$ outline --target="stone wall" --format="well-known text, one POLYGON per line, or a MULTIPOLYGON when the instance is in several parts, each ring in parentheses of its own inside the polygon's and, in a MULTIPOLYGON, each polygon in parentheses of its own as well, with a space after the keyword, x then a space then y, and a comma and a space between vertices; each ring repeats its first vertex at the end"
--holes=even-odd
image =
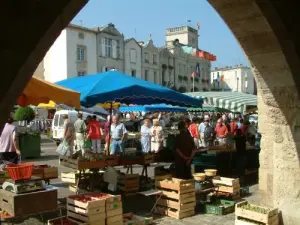
POLYGON ((294 225, 299 224, 300 218, 300 168, 299 164, 300 150, 300 117, 299 84, 295 82, 294 76, 296 75, 290 66, 289 60, 294 60, 295 54, 287 55, 287 51, 282 48, 282 42, 281 38, 286 38, 284 27, 281 28, 279 37, 275 31, 272 23, 281 24, 281 21, 275 19, 275 8, 267 1, 259 1, 259 6, 255 0, 228 0, 224 1, 214 0, 208 0, 212 5, 223 18, 233 32, 252 65, 257 83, 258 91, 258 99, 259 129, 262 134, 259 177, 259 188, 263 193, 263 203, 270 206, 277 207, 282 211, 283 220, 284 224, 289 224, 294 225), (272 16, 273 20, 268 19, 272 16))

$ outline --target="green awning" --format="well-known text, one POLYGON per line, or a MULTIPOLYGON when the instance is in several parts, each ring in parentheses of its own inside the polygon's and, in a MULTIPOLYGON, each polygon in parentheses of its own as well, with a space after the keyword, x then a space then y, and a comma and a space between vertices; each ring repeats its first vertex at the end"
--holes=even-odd
POLYGON ((194 92, 192 93, 185 93, 188 95, 197 98, 203 98, 204 102, 215 107, 216 107, 228 110, 235 113, 243 113, 256 110, 257 108, 257 96, 255 95, 248 94, 237 92, 194 92))
POLYGON ((230 112, 229 110, 216 107, 212 106, 204 106, 201 108, 187 108, 187 111, 192 112, 230 112))

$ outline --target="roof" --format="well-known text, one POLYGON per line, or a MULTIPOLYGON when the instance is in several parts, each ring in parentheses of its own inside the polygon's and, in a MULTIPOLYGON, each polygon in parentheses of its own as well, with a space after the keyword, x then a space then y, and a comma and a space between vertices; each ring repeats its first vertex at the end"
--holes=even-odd
POLYGON ((247 111, 252 109, 257 108, 257 96, 255 95, 248 94, 237 92, 196 92, 192 93, 185 93, 188 95, 197 98, 201 99, 202 98, 208 101, 207 102, 207 103, 215 107, 216 107, 229 110, 233 112, 239 113, 243 113, 247 111))
POLYGON ((96 33, 96 30, 82 26, 74 24, 69 24, 68 26, 69 28, 73 28, 82 30, 91 32, 96 33))
POLYGON ((133 41, 140 47, 142 47, 140 43, 138 42, 137 41, 135 38, 128 38, 130 39, 125 39, 124 43, 126 44, 127 43, 131 41, 133 41))
POLYGON ((212 71, 210 72, 225 71, 229 70, 242 69, 251 69, 250 67, 243 65, 235 65, 237 66, 233 66, 219 67, 221 68, 215 67, 210 70, 212 71))

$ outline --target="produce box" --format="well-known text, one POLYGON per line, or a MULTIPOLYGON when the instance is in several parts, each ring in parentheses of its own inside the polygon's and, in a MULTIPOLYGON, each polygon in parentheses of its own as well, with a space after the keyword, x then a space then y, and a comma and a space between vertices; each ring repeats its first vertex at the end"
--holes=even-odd
POLYGON ((86 225, 88 224, 83 222, 77 221, 74 219, 69 218, 65 217, 57 217, 59 218, 50 219, 47 224, 50 225, 86 225))
POLYGON ((151 217, 146 217, 138 216, 132 213, 125 213, 127 214, 123 214, 123 224, 126 225, 145 225, 152 224, 153 222, 153 218, 151 217))
POLYGON ((81 169, 97 169, 106 167, 105 160, 89 161, 86 159, 73 159, 70 157, 63 156, 59 156, 59 164, 66 167, 78 170, 81 169))
POLYGON ((243 202, 237 203, 235 209, 236 220, 236 224, 242 224, 243 220, 248 221, 248 224, 263 223, 269 225, 278 225, 279 220, 278 215, 278 210, 277 208, 273 209, 269 209, 269 208, 248 203, 249 202, 245 201, 243 202))
POLYGON ((15 217, 18 216, 24 216, 38 213, 48 211, 52 211, 57 209, 57 189, 44 190, 40 191, 33 192, 21 194, 17 194, 0 189, 0 197, 1 195, 0 208, 6 212, 10 215, 15 217), (46 205, 44 200, 48 200, 46 205))
POLYGON ((235 203, 234 201, 224 200, 219 200, 217 203, 213 204, 205 204, 204 210, 206 214, 223 215, 225 215, 234 212, 235 208, 235 203))
MULTIPOLYGON (((75 171, 71 172, 62 172, 61 175, 61 180, 64 182, 72 184, 76 184, 77 183, 77 179, 79 179, 79 173, 78 171, 75 171)), ((87 178, 90 174, 90 171, 86 170, 88 171, 85 171, 85 175, 87 178)))
POLYGON ((162 188, 177 191, 184 192, 188 192, 192 190, 195 191, 194 179, 188 180, 186 180, 174 178, 169 178, 171 179, 167 179, 160 181, 156 181, 156 184, 155 184, 157 188, 162 188))
POLYGON ((33 170, 33 174, 31 175, 44 179, 53 179, 58 178, 58 168, 56 167, 52 167, 48 165, 36 165, 33 170))
POLYGON ((85 194, 69 196, 67 199, 67 213, 68 217, 74 218, 78 220, 83 221, 89 224, 105 224, 105 220, 106 216, 105 211, 105 200, 107 195, 106 194, 96 193, 85 193, 85 194))
POLYGON ((119 163, 119 158, 116 156, 106 156, 105 160, 106 162, 106 166, 117 166, 119 163))

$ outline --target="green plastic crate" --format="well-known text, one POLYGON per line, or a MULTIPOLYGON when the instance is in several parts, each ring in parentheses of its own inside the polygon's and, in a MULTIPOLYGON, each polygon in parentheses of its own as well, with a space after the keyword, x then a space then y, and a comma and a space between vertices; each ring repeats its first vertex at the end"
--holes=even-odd
POLYGON ((206 214, 223 215, 230 214, 228 213, 233 213, 235 209, 235 203, 236 202, 227 200, 221 199, 223 200, 219 200, 216 204, 205 204, 204 210, 206 214))

